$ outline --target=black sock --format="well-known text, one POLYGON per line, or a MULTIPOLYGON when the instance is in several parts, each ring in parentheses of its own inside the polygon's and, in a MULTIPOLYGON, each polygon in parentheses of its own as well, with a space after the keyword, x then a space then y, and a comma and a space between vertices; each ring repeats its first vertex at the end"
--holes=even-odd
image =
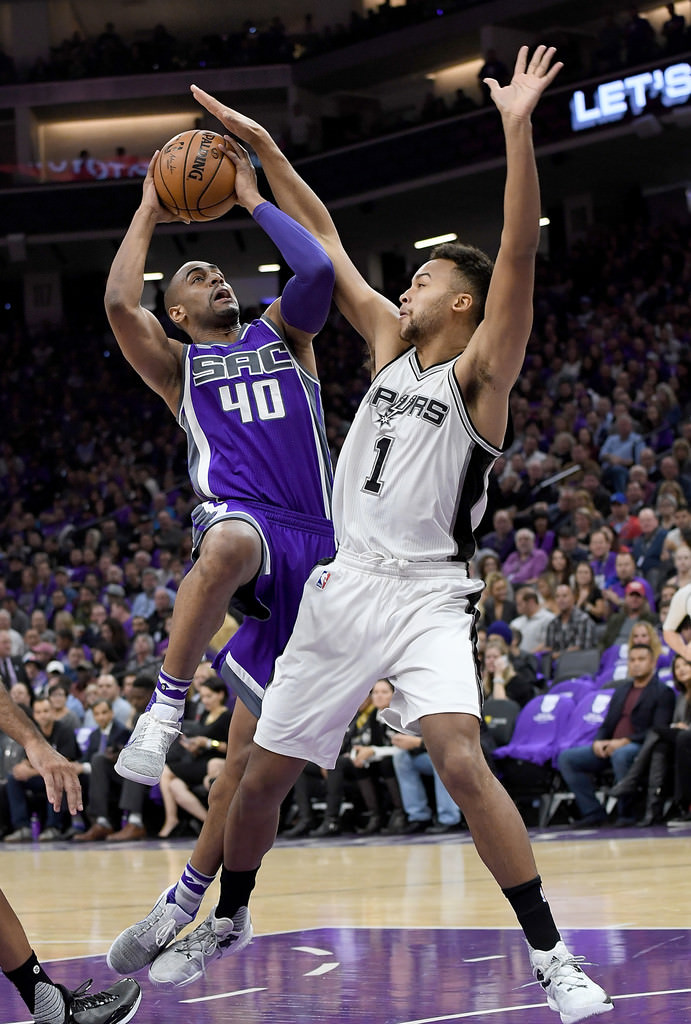
POLYGON ((512 906, 529 944, 532 948, 545 951, 551 950, 560 939, 549 905, 542 891, 540 875, 530 881, 507 889, 502 890, 512 906))
POLYGON ((255 885, 256 877, 259 867, 249 871, 230 871, 223 866, 221 870, 220 883, 221 890, 219 900, 215 912, 215 917, 232 919, 239 908, 244 907, 248 905, 250 895, 255 885))
POLYGON ((31 1013, 37 1020, 48 1022, 60 1022, 64 1021, 65 1004, 61 991, 51 980, 45 972, 33 951, 26 962, 14 970, 5 972, 7 978, 15 987, 31 1013))

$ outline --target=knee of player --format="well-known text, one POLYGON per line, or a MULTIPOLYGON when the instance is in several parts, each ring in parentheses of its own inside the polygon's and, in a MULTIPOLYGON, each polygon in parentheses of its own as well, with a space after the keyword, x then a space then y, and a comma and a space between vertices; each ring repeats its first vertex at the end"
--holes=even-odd
POLYGON ((210 580, 224 580, 230 577, 236 577, 241 582, 249 582, 261 567, 262 552, 260 538, 254 529, 247 524, 237 521, 229 521, 218 524, 204 539, 196 566, 197 570, 210 580))

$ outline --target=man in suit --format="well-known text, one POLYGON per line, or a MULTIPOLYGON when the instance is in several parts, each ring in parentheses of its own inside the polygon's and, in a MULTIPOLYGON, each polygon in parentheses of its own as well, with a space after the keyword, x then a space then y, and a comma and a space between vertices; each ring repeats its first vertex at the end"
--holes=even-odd
MULTIPOLYGON (((39 838, 40 842, 58 839, 62 836, 63 811, 57 811, 46 800, 46 786, 41 774, 26 757, 15 765, 7 781, 7 795, 13 832, 4 838, 5 843, 32 841, 30 822, 29 794, 36 794, 45 800, 45 826, 39 838)), ((33 707, 33 716, 43 736, 52 747, 70 761, 78 761, 79 750, 74 731, 63 723, 56 720, 49 698, 36 698, 33 707)))
POLYGON ((90 732, 85 752, 78 769, 83 788, 88 791, 88 812, 92 821, 91 828, 74 836, 75 842, 103 839, 114 832, 108 817, 108 808, 111 789, 110 778, 114 773, 111 769, 120 751, 129 739, 130 730, 114 717, 113 706, 109 700, 101 699, 96 702, 91 710, 97 727, 90 732))
MULTIPOLYGON (((93 756, 90 784, 89 813, 93 822, 88 830, 74 837, 74 842, 84 842, 105 840, 109 842, 121 842, 145 839, 147 834, 143 822, 144 803, 150 792, 149 787, 123 778, 115 772, 115 762, 119 752, 116 744, 111 740, 111 745, 102 753, 97 753, 93 756), (108 817, 109 798, 113 792, 120 792, 118 806, 127 820, 119 830, 114 831, 108 817)), ((155 678, 141 673, 133 680, 130 691, 130 700, 134 711, 126 727, 130 733, 140 714, 144 712, 151 698, 155 684, 155 678)))
MULTIPOLYGON (((635 644, 629 649, 627 681, 615 690, 605 718, 591 745, 568 748, 559 755, 558 767, 566 785, 574 794, 581 817, 576 827, 595 827, 605 822, 608 814, 596 796, 596 785, 592 777, 600 774, 610 766, 617 782, 626 774, 641 746, 649 729, 669 725, 674 711, 675 699, 674 691, 659 680, 655 668, 655 656, 649 645, 635 644)), ((633 807, 629 800, 619 799, 617 826, 628 826, 634 824, 633 807)))
POLYGON ((0 681, 8 692, 16 682, 27 682, 28 678, 21 657, 12 657, 12 636, 10 630, 0 630, 0 681))

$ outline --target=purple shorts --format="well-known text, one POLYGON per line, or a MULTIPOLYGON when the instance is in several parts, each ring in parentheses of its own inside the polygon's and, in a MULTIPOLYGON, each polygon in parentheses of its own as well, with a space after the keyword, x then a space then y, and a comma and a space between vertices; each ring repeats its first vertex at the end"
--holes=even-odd
POLYGON ((246 619, 213 661, 215 670, 255 716, 259 717, 264 689, 272 677, 275 661, 282 652, 292 632, 305 582, 316 563, 333 558, 334 551, 333 527, 330 521, 270 507, 229 501, 221 503, 205 502, 193 512, 196 549, 206 529, 222 520, 239 519, 253 526, 261 537, 263 552, 262 565, 254 583, 239 590, 234 599, 246 612, 246 619))

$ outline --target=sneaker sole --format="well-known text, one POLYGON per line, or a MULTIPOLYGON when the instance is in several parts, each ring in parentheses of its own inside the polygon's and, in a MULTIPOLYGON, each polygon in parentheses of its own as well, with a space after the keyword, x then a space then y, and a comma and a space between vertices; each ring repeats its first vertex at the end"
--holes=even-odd
MULTIPOLYGON (((607 1003, 600 1002, 586 1007, 582 1007, 578 1013, 570 1014, 560 1013, 562 1024, 576 1024, 581 1021, 610 1011, 614 1009, 613 1003, 610 999, 607 1003)), ((559 1012, 557 1005, 548 998, 548 1005, 555 1011, 559 1012)))
POLYGON ((152 787, 160 782, 160 776, 156 777, 148 776, 136 772, 116 762, 115 770, 118 775, 128 780, 137 782, 143 785, 152 787))
MULTIPOLYGON (((179 988, 184 987, 196 981, 206 973, 204 968, 200 969, 193 975, 180 981, 158 979, 153 976, 150 968, 148 977, 151 982, 158 987, 163 987, 170 986, 179 988)), ((229 950, 224 952, 220 957, 216 957, 215 960, 222 959, 226 955, 233 955, 240 952, 248 946, 254 937, 253 927, 251 922, 247 935, 237 941, 229 950)))

